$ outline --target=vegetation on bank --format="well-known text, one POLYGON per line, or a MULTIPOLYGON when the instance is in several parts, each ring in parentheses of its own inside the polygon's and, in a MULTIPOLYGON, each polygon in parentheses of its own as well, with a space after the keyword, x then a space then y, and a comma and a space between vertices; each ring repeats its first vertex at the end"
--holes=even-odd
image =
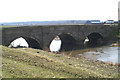
POLYGON ((0 28, 7 28, 14 27, 18 27, 16 26, 0 26, 0 28))
POLYGON ((2 78, 116 78, 118 74, 118 66, 112 66, 108 64, 107 64, 97 61, 96 62, 85 59, 81 57, 81 58, 70 57, 70 56, 65 55, 61 54, 57 54, 40 50, 29 48, 17 48, 17 49, 5 47, 6 46, 2 46, 2 78))

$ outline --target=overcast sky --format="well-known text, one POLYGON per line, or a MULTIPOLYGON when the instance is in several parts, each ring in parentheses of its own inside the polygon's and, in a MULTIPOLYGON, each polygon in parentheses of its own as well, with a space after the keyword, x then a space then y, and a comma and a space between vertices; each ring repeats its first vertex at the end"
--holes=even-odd
POLYGON ((99 20, 103 21, 112 19, 113 20, 118 20, 118 3, 120 0, 0 0, 0 22, 10 22, 33 21, 43 21, 60 20, 99 20))

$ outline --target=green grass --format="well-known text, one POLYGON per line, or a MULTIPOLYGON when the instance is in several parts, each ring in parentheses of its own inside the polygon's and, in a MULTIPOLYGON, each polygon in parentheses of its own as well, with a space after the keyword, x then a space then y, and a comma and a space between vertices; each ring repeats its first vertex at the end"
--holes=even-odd
POLYGON ((18 26, 0 26, 0 28, 7 28, 16 27, 18 26))
POLYGON ((97 61, 96 62, 92 61, 83 58, 77 59, 79 58, 70 57, 66 55, 60 54, 56 54, 40 50, 28 48, 15 49, 2 46, 2 77, 5 78, 89 78, 93 77, 98 78, 115 78, 118 73, 118 67, 116 66, 112 66, 108 64, 105 64, 101 62, 97 61))

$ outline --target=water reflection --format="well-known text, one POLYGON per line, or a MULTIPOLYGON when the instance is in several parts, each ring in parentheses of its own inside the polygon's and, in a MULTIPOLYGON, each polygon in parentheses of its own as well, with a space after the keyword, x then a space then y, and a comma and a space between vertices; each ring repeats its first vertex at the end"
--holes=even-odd
POLYGON ((83 54, 79 54, 77 55, 82 56, 89 59, 94 60, 99 60, 104 62, 111 63, 115 64, 118 63, 118 47, 103 47, 101 48, 97 48, 97 49, 93 51, 85 52, 83 54))
POLYGON ((118 47, 106 47, 108 48, 103 48, 104 54, 101 54, 100 52, 100 57, 96 60, 104 61, 105 62, 109 62, 107 63, 112 62, 114 64, 118 63, 118 47))
POLYGON ((119 50, 118 52, 118 47, 114 47, 104 46, 106 47, 94 48, 89 49, 79 50, 74 51, 67 53, 69 52, 64 52, 64 53, 73 57, 83 57, 89 59, 89 60, 98 61, 98 60, 101 61, 108 63, 117 64, 119 63, 120 65, 120 60, 118 60, 118 56, 120 56, 119 52, 118 54, 119 50))

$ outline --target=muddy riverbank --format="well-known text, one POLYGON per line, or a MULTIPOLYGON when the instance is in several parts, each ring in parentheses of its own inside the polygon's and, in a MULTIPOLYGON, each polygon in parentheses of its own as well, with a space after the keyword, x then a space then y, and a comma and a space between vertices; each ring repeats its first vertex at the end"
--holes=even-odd
POLYGON ((81 58, 81 57, 91 60, 96 61, 100 61, 111 64, 116 65, 120 64, 120 62, 119 58, 120 54, 118 53, 119 51, 119 47, 117 46, 120 46, 118 43, 119 42, 115 43, 114 43, 104 46, 93 48, 89 48, 78 50, 63 52, 61 53, 67 55, 68 55, 72 57, 74 57, 81 58))

